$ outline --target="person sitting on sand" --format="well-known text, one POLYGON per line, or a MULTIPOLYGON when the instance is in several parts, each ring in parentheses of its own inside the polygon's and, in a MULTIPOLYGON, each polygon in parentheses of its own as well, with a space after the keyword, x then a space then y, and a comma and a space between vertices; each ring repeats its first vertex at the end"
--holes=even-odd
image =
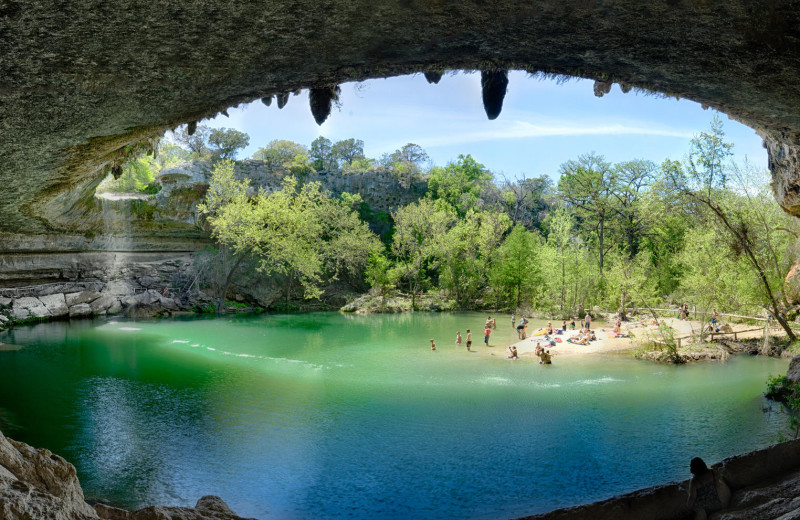
POLYGON ((547 326, 545 330, 545 335, 551 335, 553 334, 553 330, 552 323, 548 321, 547 326))
POLYGON ((561 329, 563 333, 564 332, 567 330, 567 324, 566 320, 563 320, 561 329))
POLYGON ((727 507, 730 497, 730 490, 723 479, 717 478, 713 470, 709 469, 704 461, 697 456, 690 461, 690 470, 693 475, 690 485, 689 494, 686 505, 695 511, 695 520, 705 520, 708 513, 727 507))
POLYGON ((436 350, 436 345, 433 338, 430 339, 431 346, 431 350, 434 351, 436 350))
POLYGON ((571 317, 570 322, 570 326, 571 330, 575 330, 575 318, 573 317, 571 317))
POLYGON ((615 334, 620 334, 621 332, 621 322, 618 318, 617 320, 614 327, 612 331, 615 334))
POLYGON ((517 350, 516 346, 512 345, 512 346, 507 347, 510 355, 507 357, 508 359, 517 360, 519 359, 517 350))
POLYGON ((539 357, 543 350, 542 346, 541 346, 540 342, 537 341, 536 348, 535 346, 534 353, 536 357, 539 357))

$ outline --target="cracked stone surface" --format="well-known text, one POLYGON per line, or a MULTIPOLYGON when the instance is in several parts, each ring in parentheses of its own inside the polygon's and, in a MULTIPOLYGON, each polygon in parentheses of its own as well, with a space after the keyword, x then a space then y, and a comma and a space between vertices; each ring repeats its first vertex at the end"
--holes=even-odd
MULTIPOLYGON (((602 95, 614 81, 624 88, 640 87, 691 99, 722 111, 758 130, 767 142, 777 201, 791 214, 800 214, 800 177, 798 165, 800 134, 800 4, 795 0, 734 0, 723 2, 676 0, 637 2, 622 0, 497 0, 399 0, 393 3, 362 0, 241 0, 226 2, 203 0, 122 0, 110 3, 81 0, 57 2, 0 0, 0 208, 0 244, 23 244, 26 248, 92 249, 105 245, 116 249, 133 246, 99 240, 94 216, 99 208, 91 193, 109 168, 122 160, 125 146, 135 146, 166 129, 212 115, 233 105, 302 88, 328 89, 343 82, 422 72, 433 78, 446 69, 491 70, 521 69, 574 75, 598 80, 594 89, 602 95), (18 237, 35 237, 33 246, 18 237)), ((171 239, 191 237, 191 230, 169 227, 131 230, 152 250, 169 247, 171 239)))

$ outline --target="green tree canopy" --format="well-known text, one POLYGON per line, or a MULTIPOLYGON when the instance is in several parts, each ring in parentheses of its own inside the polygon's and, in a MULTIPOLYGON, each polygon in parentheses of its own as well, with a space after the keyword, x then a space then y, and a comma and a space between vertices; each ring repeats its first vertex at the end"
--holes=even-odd
POLYGON ((208 142, 212 152, 216 156, 221 159, 235 159, 239 150, 248 146, 249 142, 249 136, 245 133, 238 130, 225 128, 215 128, 210 131, 208 137, 208 142))
POLYGON ((435 200, 442 200, 457 210, 458 214, 462 217, 470 209, 478 205, 479 197, 485 185, 491 181, 492 177, 491 173, 471 156, 472 155, 458 155, 457 161, 449 163, 443 168, 432 168, 429 173, 428 196, 435 200))

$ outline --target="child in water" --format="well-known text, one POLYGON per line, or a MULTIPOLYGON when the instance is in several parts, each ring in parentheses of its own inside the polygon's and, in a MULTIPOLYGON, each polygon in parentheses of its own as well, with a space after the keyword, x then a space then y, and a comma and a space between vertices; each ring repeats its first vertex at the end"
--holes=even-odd
POLYGON ((431 346, 431 350, 434 351, 436 350, 436 345, 433 338, 430 339, 431 346))
POLYGON ((456 340, 456 344, 457 346, 461 346, 462 342, 462 337, 459 330, 458 332, 457 330, 456 340))

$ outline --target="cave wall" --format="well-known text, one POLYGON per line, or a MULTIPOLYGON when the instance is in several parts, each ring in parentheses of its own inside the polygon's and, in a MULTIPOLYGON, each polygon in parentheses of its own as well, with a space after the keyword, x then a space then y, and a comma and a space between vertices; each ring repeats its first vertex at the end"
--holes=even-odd
MULTIPOLYGON (((171 0, 102 2, 79 0, 57 2, 0 0, 0 219, 0 251, 22 236, 71 236, 75 247, 92 248, 93 231, 85 228, 95 208, 91 193, 107 171, 119 165, 131 149, 147 144, 149 137, 186 122, 202 119, 236 104, 305 88, 328 89, 343 82, 427 71, 432 78, 446 69, 490 70, 519 69, 594 78, 599 95, 615 82, 691 99, 725 112, 766 135, 779 202, 792 214, 800 212, 796 198, 798 144, 800 140, 800 7, 796 0, 727 1, 669 0, 642 2, 631 0, 400 0, 388 3, 359 0, 237 0, 223 3, 209 0, 171 0)), ((168 228, 143 230, 142 236, 175 239, 183 232, 168 228)))

